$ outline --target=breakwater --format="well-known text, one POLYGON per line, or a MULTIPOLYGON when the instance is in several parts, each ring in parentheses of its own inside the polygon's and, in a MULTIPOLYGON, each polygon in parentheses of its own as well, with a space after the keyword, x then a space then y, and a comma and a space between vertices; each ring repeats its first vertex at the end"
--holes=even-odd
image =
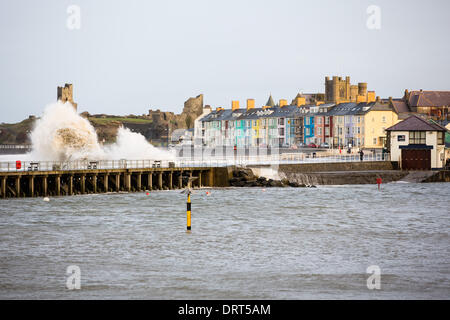
POLYGON ((100 169, 78 170, 34 171, 10 172, 0 173, 0 198, 47 196, 66 196, 80 194, 115 192, 135 192, 149 190, 162 190, 181 189, 186 187, 191 177, 197 178, 192 183, 192 187, 214 186, 214 168, 200 167, 191 168, 187 167, 180 167, 176 168, 150 168, 128 169, 100 169))

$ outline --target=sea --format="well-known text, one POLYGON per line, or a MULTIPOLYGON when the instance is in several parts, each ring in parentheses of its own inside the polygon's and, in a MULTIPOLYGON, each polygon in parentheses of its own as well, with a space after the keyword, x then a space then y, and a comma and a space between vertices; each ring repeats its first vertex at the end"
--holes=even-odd
POLYGON ((192 195, 192 231, 186 231, 186 195, 179 190, 81 195, 65 197, 10 199, 0 199, 0 299, 450 299, 450 236, 449 183, 390 183, 382 185, 381 190, 374 185, 319 186, 315 188, 252 188, 196 189, 192 195))

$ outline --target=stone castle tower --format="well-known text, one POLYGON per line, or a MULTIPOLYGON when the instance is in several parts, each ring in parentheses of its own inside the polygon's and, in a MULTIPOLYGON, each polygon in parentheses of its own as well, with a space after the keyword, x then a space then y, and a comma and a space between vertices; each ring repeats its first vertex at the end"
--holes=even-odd
POLYGON ((57 87, 57 98, 58 102, 60 100, 64 103, 68 101, 72 104, 76 111, 77 109, 77 102, 76 104, 73 100, 73 86, 72 84, 68 84, 66 83, 64 87, 57 87))
POLYGON ((341 103, 354 102, 358 103, 363 102, 374 102, 376 98, 374 91, 367 91, 367 83, 358 83, 358 85, 351 85, 349 75, 344 79, 337 76, 333 76, 331 80, 329 77, 325 77, 325 103, 341 103))

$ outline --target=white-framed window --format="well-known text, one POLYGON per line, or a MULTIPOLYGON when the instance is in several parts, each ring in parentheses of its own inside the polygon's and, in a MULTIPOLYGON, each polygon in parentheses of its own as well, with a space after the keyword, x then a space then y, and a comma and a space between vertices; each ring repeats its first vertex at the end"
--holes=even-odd
POLYGON ((445 132, 437 132, 437 143, 438 145, 442 145, 446 143, 444 143, 445 139, 445 132))
POLYGON ((377 143, 377 138, 373 138, 373 145, 376 145, 377 143))
POLYGON ((412 131, 410 132, 409 133, 409 144, 425 144, 426 142, 426 132, 424 131, 412 131))

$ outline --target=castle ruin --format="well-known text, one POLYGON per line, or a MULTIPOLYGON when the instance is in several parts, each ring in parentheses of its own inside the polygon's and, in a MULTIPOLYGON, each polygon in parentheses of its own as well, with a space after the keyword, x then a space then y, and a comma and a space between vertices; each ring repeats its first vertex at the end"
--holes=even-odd
POLYGON ((349 75, 344 79, 337 76, 333 76, 331 80, 329 77, 325 77, 325 103, 333 103, 337 104, 342 103, 354 102, 358 103, 363 102, 374 102, 376 99, 375 95, 375 91, 367 91, 367 83, 362 82, 357 85, 351 85, 349 75))
POLYGON ((57 101, 62 101, 63 103, 67 102, 67 101, 71 103, 75 109, 76 111, 77 109, 77 102, 76 104, 73 100, 73 86, 72 84, 68 84, 66 83, 64 87, 57 87, 57 101))

